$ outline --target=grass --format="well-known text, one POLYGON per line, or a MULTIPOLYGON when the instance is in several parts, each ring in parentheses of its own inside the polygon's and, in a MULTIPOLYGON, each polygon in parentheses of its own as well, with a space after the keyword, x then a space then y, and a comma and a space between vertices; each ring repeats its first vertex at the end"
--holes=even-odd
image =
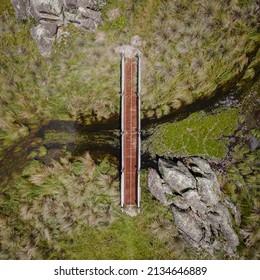
POLYGON ((259 245, 260 224, 259 207, 260 195, 259 191, 260 179, 259 172, 260 164, 259 166, 260 149, 250 150, 249 144, 249 140, 253 135, 259 142, 260 138, 259 122, 257 114, 259 107, 259 100, 254 97, 259 96, 259 87, 260 83, 256 82, 242 101, 242 108, 243 114, 240 118, 241 126, 240 130, 236 132, 235 136, 238 140, 230 155, 230 159, 225 163, 227 164, 223 178, 223 190, 238 208, 241 214, 241 223, 240 227, 241 231, 241 243, 239 249, 239 254, 241 258, 248 259, 259 259, 260 243, 259 245))
POLYGON ((246 14, 250 13, 250 8, 244 10, 233 2, 231 6, 224 1, 220 3, 205 1, 198 3, 191 4, 190 1, 182 1, 176 2, 170 1, 166 1, 154 19, 152 27, 153 41, 148 43, 144 50, 145 57, 144 61, 145 65, 143 99, 143 109, 152 109, 157 105, 168 105, 173 109, 177 109, 183 104, 188 104, 201 97, 210 95, 216 89, 221 85, 227 82, 233 77, 241 71, 247 62, 247 57, 245 54, 251 47, 256 38, 256 33, 251 26, 255 19, 250 23, 245 21, 246 14), (233 9, 239 9, 241 13, 240 17, 235 15, 233 9), (161 94, 156 94, 151 98, 152 91, 161 94), (248 28, 247 35, 243 32, 248 28), (237 65, 237 59, 241 62, 237 65))
POLYGON ((153 155, 176 157, 191 156, 197 155, 212 159, 222 159, 228 152, 227 144, 229 140, 228 136, 232 135, 238 126, 238 120, 239 108, 233 108, 216 112, 212 114, 201 111, 192 114, 186 119, 172 123, 160 125, 148 139, 144 142, 143 147, 144 150, 149 152, 153 155))
MULTIPOLYGON (((244 5, 232 0, 230 5, 225 1, 218 2, 202 1, 194 3, 184 0, 178 2, 153 0, 131 1, 110 1, 102 8, 102 14, 105 21, 96 34, 92 34, 78 30, 72 26, 63 27, 63 36, 55 44, 51 57, 45 59, 41 57, 33 40, 30 35, 30 28, 35 24, 32 20, 22 24, 15 20, 10 1, 1 1, 1 22, 3 30, 0 34, 0 81, 2 86, 0 92, 0 136, 5 146, 11 145, 12 141, 27 134, 31 126, 52 119, 72 120, 88 124, 98 121, 102 121, 118 114, 120 110, 120 95, 119 70, 120 58, 113 52, 116 46, 130 42, 131 36, 137 34, 143 39, 144 43, 141 49, 143 53, 142 92, 142 115, 146 117, 160 117, 187 104, 191 103, 199 98, 212 95, 217 88, 227 83, 242 71, 249 63, 248 54, 254 50, 258 44, 256 6, 253 0, 244 5), (109 12, 116 7, 119 11, 119 17, 109 20, 109 12)), ((251 79, 254 74, 254 69, 251 73, 251 79)))
POLYGON ((0 259, 175 259, 186 258, 191 259, 196 257, 209 258, 207 254, 189 248, 178 232, 173 222, 172 213, 158 202, 153 200, 150 193, 146 188, 146 172, 142 172, 142 210, 141 214, 133 218, 121 213, 119 202, 119 187, 117 167, 104 158, 99 164, 95 164, 89 154, 85 153, 84 155, 76 158, 62 158, 58 161, 53 161, 51 165, 45 166, 38 161, 34 160, 23 169, 21 176, 10 182, 1 190, 0 197, 1 202, 0 211, 0 259))
POLYGON ((42 243, 48 244, 48 248, 57 245, 58 239, 71 234, 74 230, 78 230, 87 225, 91 227, 96 227, 101 228, 108 225, 113 222, 116 218, 119 206, 119 194, 117 170, 115 166, 110 165, 105 158, 97 167, 88 153, 85 154, 72 160, 65 158, 61 158, 60 161, 53 161, 50 166, 46 166, 35 160, 25 167, 21 176, 12 181, 1 190, 1 200, 2 202, 0 211, 1 215, 1 258, 10 258, 21 259, 34 258, 43 258, 44 253, 40 248, 42 243), (20 245, 14 244, 10 239, 9 232, 15 231, 15 242, 21 241, 20 245), (36 232, 33 241, 30 233, 36 232), (2 226, 7 224, 7 228, 2 226), (30 254, 32 250, 35 254, 30 254), (109 173, 105 172, 109 169, 109 173))
MULTIPOLYGON (((53 119, 70 120, 86 124, 101 122, 120 113, 120 85, 119 81, 120 59, 113 50, 116 46, 130 42, 131 36, 138 34, 143 40, 142 79, 142 117, 160 117, 204 97, 213 96, 218 88, 223 88, 246 70, 243 79, 239 82, 241 86, 254 78, 259 62, 259 51, 251 63, 248 56, 258 47, 257 17, 255 1, 177 1, 142 0, 136 1, 109 1, 102 11, 105 22, 95 34, 83 32, 70 25, 63 27, 64 34, 54 45, 52 54, 48 59, 41 56, 30 34, 30 28, 36 24, 32 20, 24 23, 16 21, 10 1, 4 0, 0 4, 0 150, 9 147, 19 138, 24 138, 35 128, 53 119), (115 8, 119 8, 119 17, 109 20, 109 12, 115 8)), ((87 152, 76 159, 63 152, 64 156, 45 165, 34 159, 25 168, 22 159, 16 162, 21 165, 11 181, 5 180, 0 192, 0 259, 178 259, 213 258, 206 253, 190 248, 177 232, 170 212, 151 197, 146 187, 146 173, 142 172, 142 213, 133 219, 120 213, 119 202, 119 187, 117 167, 106 158, 96 164, 87 152)), ((211 114, 200 111, 181 121, 160 126, 143 147, 154 154, 177 156, 200 155, 208 158, 221 159, 227 154, 228 137, 237 129, 239 109, 233 108, 211 114)), ((237 147, 232 155, 236 164, 230 164, 223 189, 241 209, 243 229, 241 255, 247 258, 259 258, 257 251, 259 232, 259 210, 257 189, 259 165, 257 161, 260 153, 252 154, 243 145, 237 147)), ((42 143, 38 143, 30 157, 44 156, 46 150, 42 143)), ((61 132, 58 136, 63 144, 76 139, 61 132)), ((58 135, 49 131, 46 135, 46 142, 56 140, 58 135)), ((256 128, 252 127, 252 133, 259 134, 256 128)))
POLYGON ((260 232, 259 201, 260 197, 259 190, 260 181, 259 172, 259 157, 260 155, 259 150, 255 152, 251 152, 243 146, 237 146, 232 155, 235 160, 232 164, 230 163, 227 168, 227 171, 223 185, 223 189, 225 192, 233 201, 238 208, 241 214, 241 239, 242 237, 239 253, 242 256, 246 259, 259 259, 259 236, 260 232))

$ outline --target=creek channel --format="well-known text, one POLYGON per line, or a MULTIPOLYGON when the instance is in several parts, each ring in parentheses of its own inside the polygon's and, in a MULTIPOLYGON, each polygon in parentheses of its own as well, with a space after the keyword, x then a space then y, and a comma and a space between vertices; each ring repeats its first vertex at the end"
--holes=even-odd
MULTIPOLYGON (((39 160, 45 164, 50 164, 53 159, 58 159, 62 156, 66 156, 66 153, 70 153, 74 157, 81 155, 85 152, 89 152, 93 159, 98 162, 102 158, 108 154, 117 166, 120 166, 120 121, 118 116, 97 124, 85 125, 73 122, 74 121, 51 120, 45 125, 41 126, 38 130, 33 131, 26 137, 18 141, 8 148, 2 151, 0 155, 0 186, 4 186, 11 179, 15 179, 32 159, 39 160), (42 147, 46 152, 40 153, 42 147)), ((220 92, 209 99, 201 99, 190 105, 184 107, 179 110, 161 118, 145 119, 142 120, 142 140, 147 139, 160 124, 179 121, 186 118, 192 113, 201 110, 203 110, 210 114, 215 109, 219 107, 227 107, 236 106, 250 89, 253 84, 253 80, 251 86, 248 86, 242 90, 234 88, 226 92, 220 92)), ((156 159, 147 154, 142 154, 142 160, 141 167, 145 169, 156 164, 156 159)))

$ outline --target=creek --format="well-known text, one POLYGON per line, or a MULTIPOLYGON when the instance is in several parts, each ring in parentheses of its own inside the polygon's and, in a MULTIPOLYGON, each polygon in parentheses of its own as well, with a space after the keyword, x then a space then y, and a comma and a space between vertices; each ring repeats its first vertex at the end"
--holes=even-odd
MULTIPOLYGON (((33 159, 41 161, 46 164, 50 164, 53 159, 57 159, 61 156, 63 156, 68 152, 74 156, 78 156, 88 151, 94 160, 98 161, 106 155, 110 155, 114 162, 119 165, 120 157, 120 121, 118 115, 102 123, 96 123, 89 125, 85 125, 71 121, 55 120, 50 120, 47 124, 42 126, 37 130, 33 131, 26 137, 18 141, 8 148, 2 151, 0 159, 0 185, 4 185, 18 174, 22 172, 23 168, 33 159), (40 146, 47 150, 43 156, 38 152, 40 146)), ((190 114, 199 110, 203 110, 210 114, 215 109, 221 107, 230 107, 239 104, 244 95, 249 93, 254 81, 252 81, 251 85, 247 85, 246 88, 240 89, 235 88, 231 89, 227 92, 219 92, 209 99, 201 99, 190 105, 184 107, 161 118, 143 119, 141 124, 142 128, 142 140, 147 139, 160 124, 179 121, 189 116, 190 114)), ((142 154, 142 168, 146 169, 147 167, 155 165, 155 159, 148 154, 142 154)))

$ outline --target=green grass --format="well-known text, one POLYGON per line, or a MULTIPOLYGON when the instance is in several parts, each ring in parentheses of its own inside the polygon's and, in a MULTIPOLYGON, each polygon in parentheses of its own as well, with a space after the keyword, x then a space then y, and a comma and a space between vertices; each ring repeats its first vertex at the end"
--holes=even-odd
POLYGON ((202 111, 191 114, 188 118, 174 123, 169 123, 159 126, 149 138, 143 143, 144 150, 149 151, 152 155, 170 156, 174 157, 199 155, 207 158, 216 159, 220 159, 224 157, 228 150, 226 145, 229 141, 228 136, 232 135, 238 126, 238 117, 239 111, 236 107, 211 114, 202 111))
POLYGON ((0 3, 0 16, 5 13, 13 14, 14 13, 11 2, 10 0, 2 0, 0 3))

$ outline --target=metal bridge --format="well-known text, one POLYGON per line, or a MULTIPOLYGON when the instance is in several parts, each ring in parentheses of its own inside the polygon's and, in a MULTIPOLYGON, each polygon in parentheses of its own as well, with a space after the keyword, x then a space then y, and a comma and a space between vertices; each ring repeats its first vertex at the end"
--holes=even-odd
POLYGON ((130 206, 136 206, 140 209, 140 187, 141 141, 140 103, 141 83, 141 58, 140 54, 133 57, 126 57, 124 53, 122 53, 121 62, 121 207, 130 206))

